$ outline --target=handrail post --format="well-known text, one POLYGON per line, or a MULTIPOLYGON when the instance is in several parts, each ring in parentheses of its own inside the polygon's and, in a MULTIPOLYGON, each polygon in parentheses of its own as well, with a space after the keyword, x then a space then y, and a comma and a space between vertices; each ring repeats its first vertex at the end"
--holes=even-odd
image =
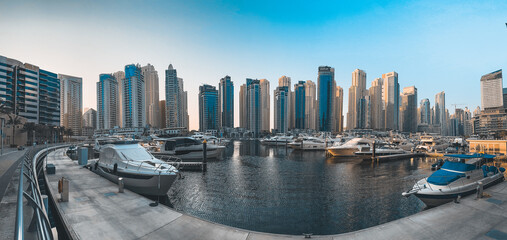
POLYGON ((24 168, 24 164, 21 164, 21 171, 18 188, 17 204, 16 215, 15 237, 15 239, 20 240, 24 239, 24 235, 23 204, 23 191, 24 193, 23 186, 24 175, 23 172, 24 168))

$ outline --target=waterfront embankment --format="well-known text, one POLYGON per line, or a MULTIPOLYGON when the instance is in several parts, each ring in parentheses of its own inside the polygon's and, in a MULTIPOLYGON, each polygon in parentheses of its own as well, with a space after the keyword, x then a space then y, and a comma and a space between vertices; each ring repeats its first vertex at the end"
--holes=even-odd
MULTIPOLYGON (((118 193, 118 186, 107 180, 78 165, 65 156, 63 150, 58 150, 48 155, 48 162, 56 165, 56 175, 46 175, 53 200, 59 199, 57 182, 62 176, 70 180, 69 202, 55 202, 56 208, 71 238, 76 239, 302 239, 301 235, 285 235, 255 232, 214 223, 181 213, 163 205, 152 207, 148 206, 153 201, 127 190, 123 193, 118 193)), ((357 231, 337 235, 311 236, 317 239, 452 239, 501 239, 507 235, 507 181, 485 190, 489 197, 476 200, 474 196, 463 198, 460 203, 451 203, 387 223, 357 231)))

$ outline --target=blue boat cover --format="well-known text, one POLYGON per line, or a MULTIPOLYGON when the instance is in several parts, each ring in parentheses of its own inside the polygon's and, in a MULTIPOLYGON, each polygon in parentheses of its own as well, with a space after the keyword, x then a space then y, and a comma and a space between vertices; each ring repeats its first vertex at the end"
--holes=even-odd
POLYGON ((496 157, 495 155, 485 154, 476 153, 472 154, 469 154, 471 155, 465 154, 447 154, 443 156, 458 158, 462 159, 479 158, 492 159, 496 157))
POLYGON ((472 164, 469 164, 457 162, 446 161, 441 168, 444 169, 456 171, 460 171, 462 172, 475 170, 476 168, 476 166, 472 164))
POLYGON ((441 169, 434 172, 429 178, 428 176, 427 182, 436 185, 447 185, 452 182, 460 178, 465 176, 465 174, 463 173, 459 173, 447 171, 443 169, 441 169))

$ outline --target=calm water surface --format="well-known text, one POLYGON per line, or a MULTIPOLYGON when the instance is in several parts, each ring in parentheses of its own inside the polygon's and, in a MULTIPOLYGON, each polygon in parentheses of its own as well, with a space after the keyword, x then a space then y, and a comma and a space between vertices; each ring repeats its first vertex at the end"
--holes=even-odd
POLYGON ((416 181, 431 174, 430 167, 434 160, 421 158, 409 159, 377 164, 367 161, 341 159, 326 157, 325 152, 303 152, 281 147, 262 146, 258 141, 234 141, 227 148, 222 159, 208 162, 208 172, 183 172, 185 178, 176 181, 168 193, 169 205, 181 211, 200 218, 234 227, 264 232, 284 234, 293 234, 312 233, 316 235, 345 233, 373 226, 411 215, 424 209, 424 204, 413 196, 406 198, 401 196, 401 192, 411 188, 416 181))

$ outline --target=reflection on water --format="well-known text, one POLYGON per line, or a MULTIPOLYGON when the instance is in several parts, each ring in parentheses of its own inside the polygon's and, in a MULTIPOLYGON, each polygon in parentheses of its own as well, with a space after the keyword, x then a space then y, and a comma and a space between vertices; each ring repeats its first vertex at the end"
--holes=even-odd
POLYGON ((228 146, 224 153, 224 159, 209 161, 207 173, 195 172, 183 172, 185 178, 175 182, 168 194, 168 200, 166 204, 186 213, 211 221, 240 228, 257 231, 286 234, 294 234, 311 233, 320 235, 325 234, 335 234, 357 230, 380 224, 413 214, 422 210, 425 205, 414 197, 404 198, 400 193, 411 188, 416 181, 430 174, 430 166, 434 161, 420 158, 395 161, 380 164, 354 159, 327 158, 324 151, 308 152, 294 151, 283 146, 269 147, 261 145, 256 141, 235 141, 228 146))

